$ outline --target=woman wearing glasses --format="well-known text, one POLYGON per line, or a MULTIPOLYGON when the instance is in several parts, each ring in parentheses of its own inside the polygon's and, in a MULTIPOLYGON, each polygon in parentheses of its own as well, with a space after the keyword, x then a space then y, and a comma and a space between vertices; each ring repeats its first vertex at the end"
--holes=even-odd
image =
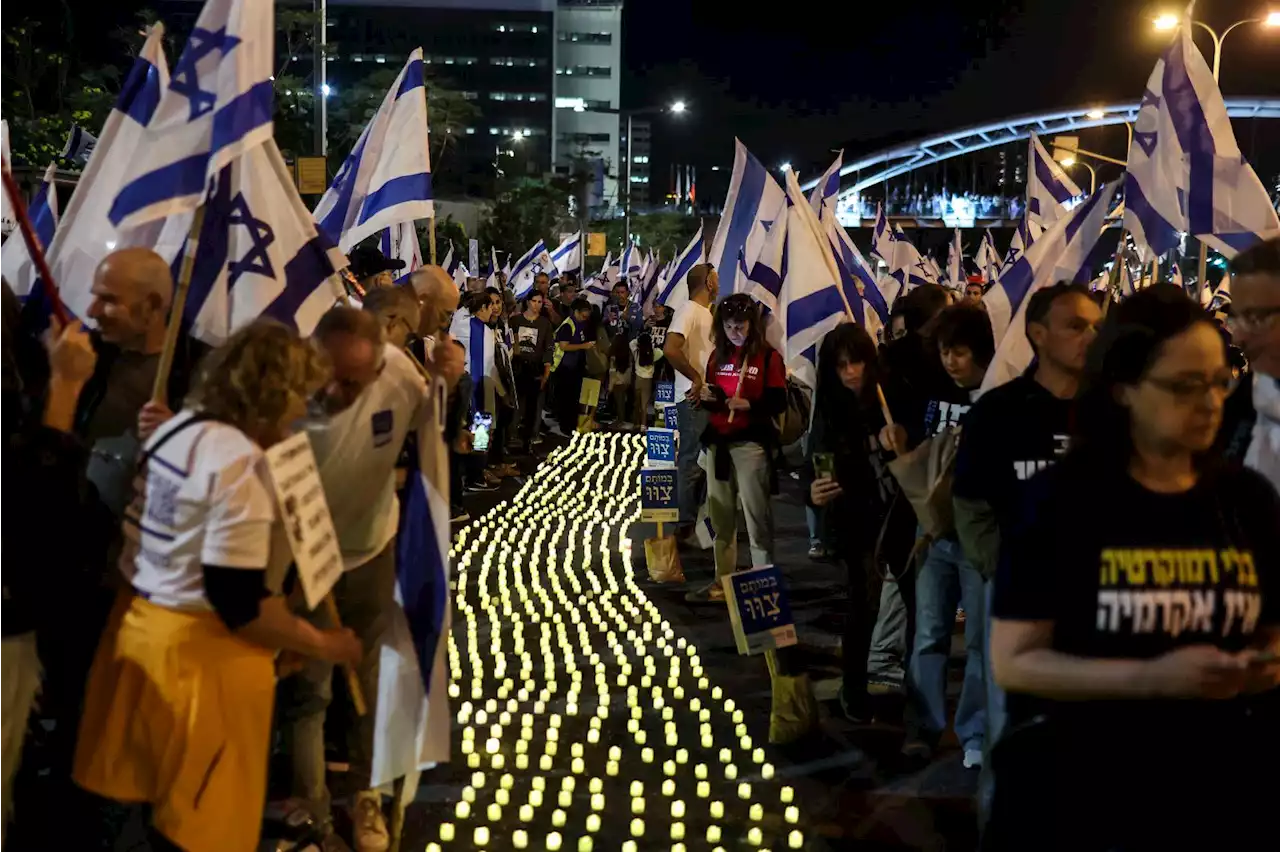
POLYGON ((1271 784, 1251 781, 1273 771, 1280 752, 1272 695, 1280 681, 1280 497, 1258 474, 1222 463, 1211 451, 1233 381, 1221 337, 1206 314, 1174 287, 1158 284, 1124 301, 1092 349, 1071 449, 1064 460, 1032 481, 1022 526, 1004 548, 995 585, 991 650, 995 678, 1008 693, 1009 730, 992 757, 999 776, 985 848, 1100 850, 1253 847, 1271 784))

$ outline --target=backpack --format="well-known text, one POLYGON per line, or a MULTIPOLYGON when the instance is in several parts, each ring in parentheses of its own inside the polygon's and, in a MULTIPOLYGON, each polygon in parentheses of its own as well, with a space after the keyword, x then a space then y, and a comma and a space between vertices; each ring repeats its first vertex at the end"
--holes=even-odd
MULTIPOLYGON (((807 389, 788 375, 786 382, 786 405, 783 411, 774 418, 774 426, 779 445, 783 447, 788 447, 802 440, 809 428, 812 411, 811 397, 807 389)), ((775 357, 776 352, 771 347, 768 351, 767 358, 775 357)), ((769 366, 766 360, 766 371, 769 366)))

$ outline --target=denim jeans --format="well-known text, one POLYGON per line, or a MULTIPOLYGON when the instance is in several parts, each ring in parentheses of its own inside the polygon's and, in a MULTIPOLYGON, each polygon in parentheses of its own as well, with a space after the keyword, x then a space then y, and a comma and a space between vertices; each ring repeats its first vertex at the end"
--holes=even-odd
POLYGON ((701 436, 706 426, 707 414, 700 408, 692 406, 688 401, 677 402, 677 417, 679 429, 679 444, 677 456, 679 502, 679 522, 682 526, 694 524, 703 501, 703 472, 698 463, 701 436))
POLYGON ((917 576, 916 589, 916 625, 914 645, 908 669, 909 696, 914 714, 912 735, 935 741, 945 732, 947 717, 946 694, 947 670, 957 606, 963 604, 965 612, 965 637, 966 655, 963 684, 954 723, 957 738, 966 750, 982 748, 985 736, 985 590, 983 576, 965 559, 959 542, 941 539, 931 545, 917 576))

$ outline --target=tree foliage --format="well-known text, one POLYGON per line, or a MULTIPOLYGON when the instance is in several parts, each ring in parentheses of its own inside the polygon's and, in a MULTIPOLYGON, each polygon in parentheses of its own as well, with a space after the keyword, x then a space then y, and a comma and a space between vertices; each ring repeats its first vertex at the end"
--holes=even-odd
POLYGON ((497 198, 488 217, 479 224, 480 241, 501 250, 522 252, 540 239, 553 241, 559 232, 576 228, 576 224, 569 216, 569 203, 572 187, 566 179, 557 177, 547 180, 524 178, 515 179, 497 198))
MULTIPOLYGON (((669 212, 635 215, 631 216, 631 232, 635 241, 647 251, 658 250, 664 259, 670 259, 683 250, 697 230, 700 222, 698 217, 680 213, 669 212)), ((622 217, 592 222, 588 230, 605 233, 607 244, 615 253, 624 243, 625 225, 622 217)))

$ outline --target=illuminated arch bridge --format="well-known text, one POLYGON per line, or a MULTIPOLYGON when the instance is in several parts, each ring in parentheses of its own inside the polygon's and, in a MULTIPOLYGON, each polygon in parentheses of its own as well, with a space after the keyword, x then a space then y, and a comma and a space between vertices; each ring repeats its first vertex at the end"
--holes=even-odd
MULTIPOLYGON (((916 169, 934 165, 946 160, 1028 138, 1033 132, 1045 137, 1099 127, 1131 123, 1136 120, 1139 104, 1134 102, 1022 116, 968 128, 885 149, 844 164, 840 172, 841 178, 854 174, 855 182, 841 187, 838 199, 843 201, 870 187, 916 169)), ((1280 98, 1249 97, 1224 99, 1231 118, 1280 118, 1280 98)), ((817 179, 803 185, 806 191, 817 185, 817 179)))

